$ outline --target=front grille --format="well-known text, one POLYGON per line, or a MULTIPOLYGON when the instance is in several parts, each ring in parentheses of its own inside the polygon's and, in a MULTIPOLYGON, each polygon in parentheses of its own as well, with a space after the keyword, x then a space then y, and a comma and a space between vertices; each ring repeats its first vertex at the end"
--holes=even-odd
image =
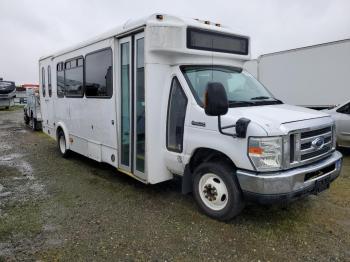
POLYGON ((316 130, 309 131, 301 133, 301 139, 317 136, 322 135, 328 132, 331 132, 332 128, 331 127, 328 127, 324 128, 316 130))
POLYGON ((321 158, 328 155, 332 151, 333 147, 333 134, 334 130, 333 126, 326 126, 328 127, 323 127, 293 132, 290 136, 290 166, 296 166, 316 161, 321 158))
POLYGON ((309 153, 302 155, 301 154, 301 159, 302 161, 310 159, 326 153, 331 150, 331 147, 330 146, 326 146, 321 149, 320 150, 309 153))

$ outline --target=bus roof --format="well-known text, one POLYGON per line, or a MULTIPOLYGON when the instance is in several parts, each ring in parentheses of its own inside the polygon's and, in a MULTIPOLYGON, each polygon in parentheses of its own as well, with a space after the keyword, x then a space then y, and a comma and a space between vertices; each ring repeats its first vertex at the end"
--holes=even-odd
POLYGON ((113 37, 121 37, 128 34, 138 30, 148 25, 157 24, 161 23, 165 26, 191 26, 204 29, 207 29, 220 32, 233 34, 241 36, 246 36, 237 30, 234 31, 231 29, 218 23, 215 23, 205 20, 196 19, 156 13, 136 20, 129 20, 121 26, 112 29, 89 40, 80 43, 76 45, 59 51, 50 55, 44 56, 39 59, 39 61, 49 58, 53 58, 79 49, 93 44, 113 37))

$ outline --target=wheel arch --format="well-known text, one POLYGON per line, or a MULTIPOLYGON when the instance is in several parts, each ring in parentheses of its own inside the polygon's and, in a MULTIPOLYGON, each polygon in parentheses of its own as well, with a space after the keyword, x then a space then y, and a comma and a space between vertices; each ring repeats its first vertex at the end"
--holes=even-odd
POLYGON ((236 168, 235 164, 229 156, 223 152, 220 151, 215 149, 203 147, 199 147, 201 148, 196 148, 193 152, 188 163, 191 172, 193 173, 195 168, 199 165, 204 162, 213 161, 220 161, 218 160, 224 161, 236 168))
POLYGON ((225 162, 234 168, 236 168, 236 165, 228 155, 218 150, 210 148, 204 147, 200 147, 193 150, 190 159, 185 168, 185 169, 182 180, 182 193, 185 194, 192 192, 193 174, 196 167, 205 162, 214 161, 223 161, 225 162))
POLYGON ((61 131, 63 131, 65 137, 66 143, 66 148, 68 149, 70 148, 69 139, 69 135, 68 130, 64 123, 60 122, 57 123, 56 134, 56 140, 58 140, 58 133, 61 131))

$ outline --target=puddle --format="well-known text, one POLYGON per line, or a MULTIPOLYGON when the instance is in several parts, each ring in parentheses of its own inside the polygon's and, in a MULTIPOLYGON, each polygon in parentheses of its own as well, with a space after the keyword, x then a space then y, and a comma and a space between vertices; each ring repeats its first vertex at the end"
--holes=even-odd
POLYGON ((2 156, 0 156, 0 161, 11 161, 18 158, 22 157, 23 155, 15 153, 13 154, 2 156))
POLYGON ((33 170, 32 166, 26 161, 21 159, 24 156, 21 154, 13 153, 15 154, 4 155, 6 156, 0 156, 0 166, 5 166, 15 168, 21 173, 28 179, 32 180, 34 179, 33 170))
POLYGON ((0 198, 3 198, 8 196, 12 194, 12 192, 3 192, 5 193, 0 193, 0 198))
MULTIPOLYGON (((23 154, 15 153, 11 154, 0 156, 0 173, 4 175, 0 176, 0 198, 5 206, 6 202, 10 202, 15 201, 22 202, 29 200, 27 199, 39 197, 46 194, 45 190, 44 185, 38 183, 34 176, 34 171, 30 163, 25 160, 23 154), (16 171, 12 172, 14 168, 16 171)), ((0 214, 2 210, 0 206, 0 214)))

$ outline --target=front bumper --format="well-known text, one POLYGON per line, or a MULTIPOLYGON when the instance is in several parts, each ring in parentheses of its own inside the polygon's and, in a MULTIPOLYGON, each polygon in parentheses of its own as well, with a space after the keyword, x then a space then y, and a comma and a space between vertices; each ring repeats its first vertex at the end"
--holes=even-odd
POLYGON ((330 182, 334 181, 339 175, 341 171, 342 161, 342 155, 337 150, 328 157, 312 164, 280 172, 260 173, 242 170, 237 170, 237 177, 244 195, 247 200, 250 200, 264 204, 268 204, 278 202, 286 202, 314 193, 316 188, 316 181, 329 177, 330 182))

